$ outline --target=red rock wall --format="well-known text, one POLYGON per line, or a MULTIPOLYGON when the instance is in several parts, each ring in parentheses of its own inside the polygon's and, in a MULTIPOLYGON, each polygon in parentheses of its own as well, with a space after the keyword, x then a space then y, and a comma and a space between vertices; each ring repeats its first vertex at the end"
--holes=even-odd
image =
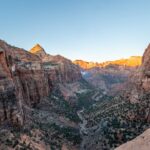
POLYGON ((47 69, 44 68, 43 61, 40 57, 36 55, 26 51, 9 45, 3 41, 0 40, 0 113, 0 124, 8 121, 14 124, 22 124, 25 120, 27 113, 25 113, 27 107, 29 108, 34 107, 42 101, 42 99, 50 95, 52 90, 55 85, 61 83, 60 84, 73 82, 79 80, 81 76, 80 70, 78 66, 74 65, 71 61, 66 59, 61 56, 54 56, 47 60, 56 64, 56 67, 51 66, 47 69))
POLYGON ((0 41, 0 48, 4 51, 0 53, 0 109, 1 113, 0 118, 0 123, 7 121, 12 122, 10 123, 22 124, 25 116, 24 111, 24 106, 26 105, 30 107, 33 107, 37 105, 42 99, 50 94, 51 88, 47 79, 44 71, 42 67, 40 59, 38 57, 31 54, 21 49, 9 46, 9 45, 2 41, 0 41))

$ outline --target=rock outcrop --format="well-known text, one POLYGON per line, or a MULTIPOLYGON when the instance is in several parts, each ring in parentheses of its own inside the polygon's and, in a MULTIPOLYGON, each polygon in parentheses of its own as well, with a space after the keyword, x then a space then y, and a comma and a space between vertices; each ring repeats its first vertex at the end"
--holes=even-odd
POLYGON ((143 116, 140 116, 140 114, 136 115, 141 119, 143 118, 144 122, 143 126, 146 131, 141 134, 134 139, 124 144, 117 148, 115 149, 118 150, 127 150, 125 149, 132 150, 148 150, 150 147, 150 129, 146 129, 149 127, 150 119, 150 110, 149 106, 150 100, 149 102, 150 94, 150 56, 150 46, 149 44, 145 51, 142 60, 142 64, 141 66, 137 72, 138 73, 134 75, 133 82, 134 88, 133 86, 130 95, 130 99, 132 103, 133 99, 131 98, 136 97, 136 101, 134 101, 134 103, 138 103, 140 105, 139 110, 140 108, 143 116))
POLYGON ((38 44, 37 44, 29 51, 32 53, 37 55, 41 58, 43 58, 46 54, 45 50, 38 44))
POLYGON ((141 85, 139 85, 143 88, 141 89, 145 91, 143 92, 149 92, 150 88, 150 44, 146 49, 143 56, 141 70, 140 71, 141 75, 140 73, 141 83, 141 85))
POLYGON ((116 150, 149 150, 150 148, 150 129, 147 129, 146 131, 134 139, 126 143, 115 149, 116 150))

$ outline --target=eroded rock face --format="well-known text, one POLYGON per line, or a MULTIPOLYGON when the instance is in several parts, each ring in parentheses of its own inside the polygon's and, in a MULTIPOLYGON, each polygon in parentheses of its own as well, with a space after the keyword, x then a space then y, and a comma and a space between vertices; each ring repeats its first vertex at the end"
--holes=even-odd
POLYGON ((5 121, 10 121, 8 122, 19 124, 23 124, 23 121, 25 117, 24 110, 25 105, 32 107, 39 103, 42 98, 48 96, 50 89, 49 84, 44 71, 42 67, 42 64, 40 58, 22 49, 10 46, 3 41, 0 41, 0 50, 1 48, 0 57, 0 94, 0 99, 1 115, 0 119, 2 124, 5 121))
POLYGON ((69 60, 61 56, 53 56, 46 54, 44 50, 40 45, 36 45, 31 51, 32 53, 26 51, 22 49, 14 47, 9 45, 3 41, 0 41, 0 99, 0 124, 8 121, 11 123, 20 125, 25 121, 29 111, 25 110, 29 108, 35 107, 45 98, 50 95, 54 87, 59 84, 70 83, 77 81, 81 79, 81 75, 79 67, 75 65, 69 60))
POLYGON ((47 96, 49 91, 49 85, 45 86, 47 82, 48 85, 47 78, 45 82, 44 80, 44 71, 42 71, 41 67, 41 63, 38 57, 31 54, 21 49, 16 48, 9 45, 2 41, 0 41, 0 50, 1 48, 0 57, 0 94, 0 100, 1 106, 0 104, 1 110, 0 123, 7 121, 14 124, 19 125, 23 125, 25 114, 23 113, 25 105, 32 106, 38 103, 42 97, 47 96), (33 61, 33 65, 32 63, 31 61, 33 61))
POLYGON ((12 79, 12 75, 10 70, 7 58, 6 50, 7 45, 4 44, 3 41, 0 41, 0 46, 1 44, 0 50, 1 48, 0 57, 0 113, 0 124, 6 121, 8 122, 12 122, 14 124, 22 124, 22 115, 21 111, 17 106, 17 97, 15 89, 15 85, 12 79), (20 123, 19 121, 20 119, 20 123))
POLYGON ((141 77, 140 75, 141 79, 141 85, 142 87, 145 92, 149 92, 150 88, 150 44, 146 49, 143 56, 142 60, 141 73, 141 77))

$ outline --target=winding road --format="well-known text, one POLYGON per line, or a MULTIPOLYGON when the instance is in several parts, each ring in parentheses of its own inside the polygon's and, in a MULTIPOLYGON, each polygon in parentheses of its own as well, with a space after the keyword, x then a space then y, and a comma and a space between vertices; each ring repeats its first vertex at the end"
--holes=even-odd
POLYGON ((83 136, 88 135, 88 132, 86 127, 87 123, 87 120, 83 117, 82 113, 84 112, 84 108, 81 110, 80 110, 77 112, 78 116, 82 122, 82 123, 79 124, 80 128, 80 134, 83 136))

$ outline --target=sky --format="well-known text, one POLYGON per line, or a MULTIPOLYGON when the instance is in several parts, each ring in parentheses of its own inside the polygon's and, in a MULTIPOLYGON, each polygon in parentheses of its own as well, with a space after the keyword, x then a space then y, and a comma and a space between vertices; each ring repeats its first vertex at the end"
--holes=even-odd
POLYGON ((130 56, 142 55, 145 49, 150 42, 150 0, 0 0, 0 39, 4 40, 8 43, 27 50, 31 49, 37 42, 45 49, 47 53, 54 55, 59 54, 64 56, 72 60, 79 59, 90 61, 96 61, 100 62, 108 60, 113 60, 121 58, 126 58, 130 56))

